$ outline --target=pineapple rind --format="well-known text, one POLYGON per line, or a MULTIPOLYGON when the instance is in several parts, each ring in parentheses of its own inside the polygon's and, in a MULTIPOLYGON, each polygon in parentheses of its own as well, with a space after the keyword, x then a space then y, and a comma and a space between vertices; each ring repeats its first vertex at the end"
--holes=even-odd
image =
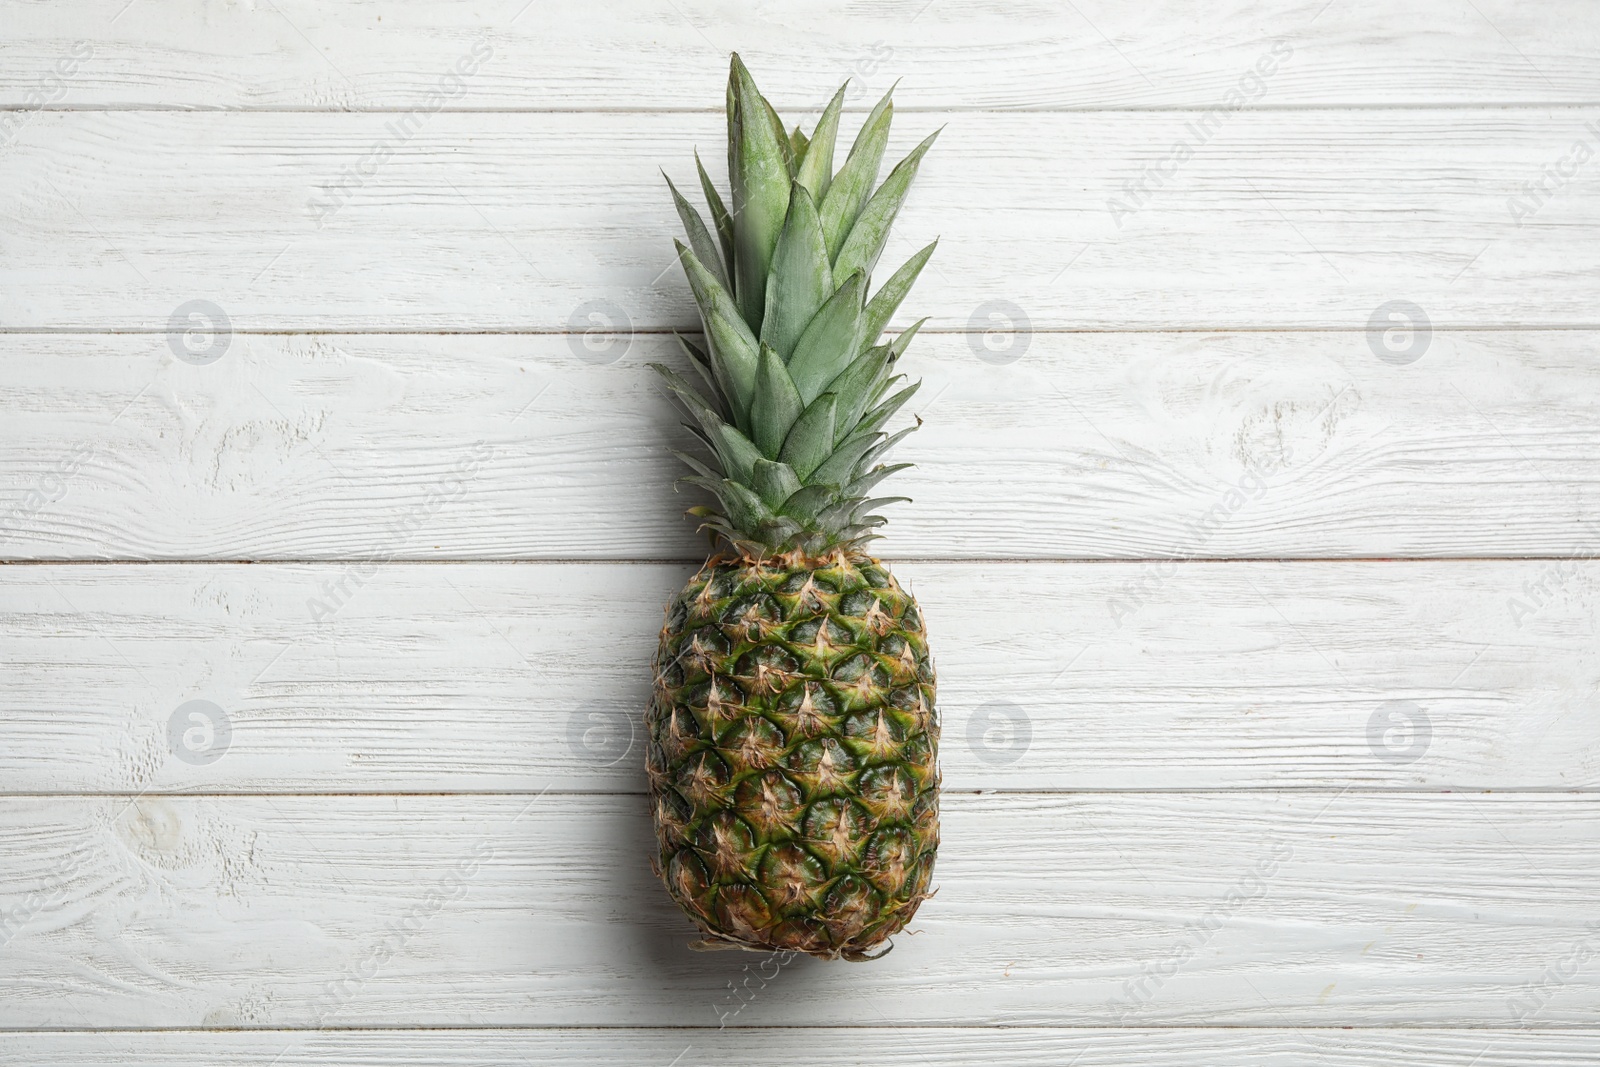
POLYGON ((869 960, 905 925, 928 894, 939 834, 935 678, 920 609, 879 561, 857 554, 836 553, 828 559, 799 562, 713 559, 691 579, 669 606, 656 659, 653 697, 647 712, 647 761, 662 875, 674 900, 711 940, 758 950, 803 952, 826 959, 869 960))

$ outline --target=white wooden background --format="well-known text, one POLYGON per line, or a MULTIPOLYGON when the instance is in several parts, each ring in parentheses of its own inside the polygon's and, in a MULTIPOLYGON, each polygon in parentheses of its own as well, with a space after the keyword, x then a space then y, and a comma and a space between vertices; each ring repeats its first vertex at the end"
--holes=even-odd
POLYGON ((0 559, 0 988, 0 1064, 28 1065, 983 1064, 1542 1067, 1600 1061, 1600 166, 1600 12, 1587 0, 1058 3, 477 0, 0 0, 0 559), (887 256, 943 239, 906 312, 932 317, 911 361, 926 380, 902 505, 881 548, 925 604, 941 670, 947 810, 937 894, 887 960, 859 966, 687 952, 691 931, 651 876, 636 721, 660 607, 700 551, 671 488, 676 421, 643 364, 672 356, 665 331, 693 320, 668 241, 676 226, 657 168, 688 179, 692 144, 720 176, 721 85, 735 47, 782 110, 810 117, 845 76, 854 117, 898 78, 896 147, 946 123, 887 256), (1106 208, 1238 87, 1251 99, 1126 216, 1106 208), (1394 300, 1426 317, 1410 334, 1369 325, 1394 300), (213 336, 180 334, 192 301, 228 323, 213 336), (471 70, 434 111, 430 95, 464 56, 471 70), (216 728, 179 740, 199 699, 216 728), (426 109, 413 136, 386 131, 413 108, 426 109))

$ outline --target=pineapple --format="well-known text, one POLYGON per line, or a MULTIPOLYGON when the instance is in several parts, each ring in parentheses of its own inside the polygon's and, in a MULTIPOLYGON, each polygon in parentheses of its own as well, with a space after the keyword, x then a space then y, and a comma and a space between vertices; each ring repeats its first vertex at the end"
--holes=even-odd
POLYGON ((676 246, 703 320, 706 347, 678 338, 701 384, 653 365, 689 414, 704 455, 678 454, 716 504, 691 508, 720 548, 669 605, 654 666, 647 763, 659 849, 658 871, 674 899, 705 934, 695 947, 801 952, 828 959, 875 959, 927 898, 938 839, 937 721, 933 670, 918 605, 864 548, 885 520, 874 511, 901 498, 871 498, 872 487, 906 465, 877 462, 914 426, 890 435, 882 429, 917 389, 894 371, 920 322, 883 344, 878 338, 935 248, 921 249, 869 297, 869 278, 932 135, 908 155, 875 190, 893 110, 888 95, 872 110, 842 166, 834 172, 834 146, 845 89, 832 96, 809 139, 796 127, 790 135, 734 54, 727 93, 731 198, 726 204, 700 166, 712 225, 668 182, 690 243, 676 246))

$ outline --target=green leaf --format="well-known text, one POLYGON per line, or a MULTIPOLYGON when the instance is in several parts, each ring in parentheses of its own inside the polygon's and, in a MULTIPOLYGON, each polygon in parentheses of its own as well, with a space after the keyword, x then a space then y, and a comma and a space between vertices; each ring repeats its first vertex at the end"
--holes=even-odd
POLYGON ((836 375, 856 357, 860 348, 864 321, 863 297, 865 285, 864 275, 857 273, 850 276, 817 312, 803 332, 788 363, 788 369, 804 403, 810 404, 836 375))
POLYGON ((864 343, 874 343, 910 290, 938 244, 936 240, 910 258, 889 280, 882 285, 867 304, 864 343))
POLYGON ((769 345, 761 344, 750 420, 754 441, 767 457, 777 457, 790 430, 802 413, 801 398, 781 359, 769 345))
POLYGON ((826 386, 827 391, 835 395, 839 402, 837 420, 839 426, 854 426, 869 403, 875 386, 889 364, 889 346, 883 345, 869 349, 858 357, 826 386))
POLYGON ((686 336, 674 329, 673 334, 684 351, 694 363, 710 367, 710 355, 697 344, 689 340, 686 336))
POLYGON ((861 546, 875 540, 880 539, 882 535, 871 533, 872 526, 859 524, 842 527, 838 535, 840 541, 856 546, 861 546))
POLYGON ((874 446, 881 434, 875 432, 864 434, 852 434, 837 446, 829 457, 809 475, 808 481, 814 484, 845 485, 855 476, 857 464, 874 446))
POLYGON ((726 410, 725 400, 720 389, 716 383, 709 354, 674 329, 673 334, 688 357, 690 363, 708 386, 709 394, 704 398, 726 419, 732 414, 726 410))
POLYGON ((714 452, 715 449, 709 437, 701 427, 688 422, 681 422, 680 425, 689 432, 709 450, 714 452))
POLYGON ((785 132, 782 120, 766 98, 761 97, 761 102, 769 122, 773 128, 775 140, 779 146, 784 159, 789 178, 792 182, 796 170, 797 160, 792 141, 785 132))
POLYGON ((671 450, 674 456, 697 473, 701 477, 711 479, 720 479, 722 473, 715 470, 695 457, 680 450, 671 450))
POLYGON ((701 262, 711 270, 724 287, 728 287, 729 279, 716 244, 698 212, 679 192, 670 178, 663 173, 675 202, 676 208, 690 241, 690 245, 701 262))
POLYGON ((884 397, 901 382, 908 380, 904 374, 891 374, 878 383, 877 389, 872 390, 872 403, 876 403, 884 397))
POLYGON ((907 376, 902 374, 885 376, 874 389, 872 394, 874 404, 889 393, 898 383, 908 380, 907 376))
POLYGON ((701 313, 710 347, 713 371, 737 423, 742 426, 747 425, 750 398, 753 392, 757 355, 757 341, 740 315, 732 297, 691 251, 679 242, 675 243, 701 313))
POLYGON ((680 477, 678 484, 694 485, 711 491, 720 495, 721 479, 716 477, 708 477, 699 475, 680 477))
POLYGON ((756 459, 764 458, 758 448, 736 428, 727 424, 715 410, 680 375, 661 364, 651 364, 671 391, 675 394, 700 424, 707 440, 716 453, 725 473, 733 477, 747 479, 756 459))
POLYGON ((706 415, 710 416, 718 421, 722 421, 721 417, 705 397, 680 375, 675 371, 663 364, 649 363, 649 367, 656 372, 666 386, 684 405, 689 411, 704 426, 708 425, 706 415))
POLYGON ((916 424, 904 428, 874 445, 862 456, 858 468, 869 467, 886 454, 905 437, 919 428, 916 424))
POLYGON ((910 502, 910 497, 887 497, 868 500, 856 498, 847 499, 820 512, 816 521, 826 529, 840 531, 851 526, 860 525, 870 528, 881 525, 886 521, 880 516, 868 516, 863 523, 862 513, 870 509, 897 502, 910 502))
POLYGON ((820 511, 814 521, 820 527, 836 537, 845 525, 852 521, 852 511, 855 500, 844 499, 820 511))
POLYGON ((791 518, 783 516, 773 516, 763 520, 758 529, 760 537, 766 547, 774 547, 783 544, 801 532, 801 525, 791 518))
MULTIPOLYGON (((731 217, 718 191, 705 170, 696 150, 694 154, 701 187, 709 207, 714 225, 718 233, 724 261, 731 279, 734 260, 734 231, 731 217)), ((730 286, 730 293, 735 290, 730 286)))
POLYGON ((741 481, 749 480, 755 463, 764 458, 757 446, 735 427, 722 423, 712 435, 714 448, 723 467, 724 473, 741 481))
POLYGON ((767 285, 765 310, 762 322, 761 340, 771 345, 782 359, 789 360, 802 333, 833 291, 832 276, 821 226, 810 192, 797 182, 793 190, 783 230, 775 250, 767 285))
MULTIPOLYGON (((858 520, 865 512, 894 503, 905 502, 912 502, 912 498, 901 496, 885 497, 858 501, 852 510, 852 520, 858 520)), ((872 519, 878 519, 872 525, 882 525, 882 518, 873 515, 872 519)))
POLYGON ((862 419, 859 425, 862 429, 876 430, 882 427, 919 388, 921 383, 917 382, 903 389, 877 406, 862 419))
POLYGON ((780 513, 805 522, 812 520, 821 509, 834 501, 836 494, 833 485, 807 485, 791 495, 779 508, 780 513))
POLYGON ((776 510, 793 494, 801 489, 801 484, 796 473, 788 464, 762 459, 753 464, 751 485, 767 507, 776 510))
POLYGON ((758 330, 765 303, 765 286, 771 260, 787 211, 791 177, 788 140, 774 121, 753 80, 736 52, 731 59, 727 96, 729 139, 729 169, 732 191, 731 209, 735 251, 733 272, 739 312, 752 330, 758 330))
POLYGON ((713 491, 724 505, 729 519, 735 528, 746 531, 754 531, 767 515, 767 510, 758 496, 745 486, 725 478, 713 491))
POLYGON ((891 362, 897 361, 907 348, 922 326, 929 320, 925 317, 919 320, 898 335, 890 345, 891 362))
POLYGON ((899 471, 913 467, 912 463, 900 463, 892 465, 879 466, 869 473, 857 478, 842 490, 842 495, 849 497, 860 497, 864 495, 884 479, 899 471))
POLYGON ((697 529, 701 531, 712 530, 722 535, 731 542, 733 538, 737 536, 721 512, 711 507, 703 506, 697 506, 686 509, 685 514, 693 517, 705 519, 697 529))
POLYGON ((808 148, 808 139, 798 124, 789 134, 789 140, 792 156, 797 162, 803 158, 808 148))
POLYGON ((821 202, 828 192, 833 176, 833 161, 839 121, 848 82, 841 87, 826 106, 811 136, 809 146, 799 157, 796 180, 806 187, 817 202, 821 202))
POLYGON ((836 259, 875 183, 887 142, 892 116, 892 87, 870 114, 859 133, 843 166, 834 177, 819 209, 828 243, 830 259, 836 259))
POLYGON ((836 406, 836 398, 831 394, 823 394, 808 406, 791 429, 780 453, 780 459, 791 466, 802 480, 806 480, 829 455, 833 449, 836 406))
POLYGON ((921 160, 941 132, 937 130, 899 163, 861 211, 835 258, 835 269, 842 275, 857 269, 870 276, 882 251, 892 224, 906 197, 921 160))

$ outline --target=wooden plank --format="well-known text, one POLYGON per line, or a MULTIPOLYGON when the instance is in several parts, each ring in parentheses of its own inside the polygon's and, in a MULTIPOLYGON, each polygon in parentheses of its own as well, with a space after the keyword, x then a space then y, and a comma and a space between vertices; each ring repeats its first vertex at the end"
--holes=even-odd
POLYGON ((1592 1026, 1600 1001, 1595 965, 1600 801, 1577 794, 1180 794, 947 797, 936 896, 891 955, 868 968, 793 959, 741 1001, 728 986, 758 973, 761 957, 688 951, 689 927, 645 864, 652 836, 642 797, 511 796, 11 798, 0 801, 3 904, 30 914, 0 957, 5 1025, 14 1028, 148 1027, 837 1025, 844 1018, 876 1025, 1592 1026))
MULTIPOLYGON (((923 335, 906 360, 925 385, 911 408, 925 423, 898 453, 918 465, 893 483, 914 503, 895 506, 880 552, 898 558, 1155 558, 1594 555, 1600 539, 1592 525, 1600 467, 1600 375, 1591 331, 1435 333, 1425 355, 1406 367, 1378 360, 1360 333, 1037 334, 1012 364, 986 363, 970 336, 923 335)), ((614 363, 588 363, 582 338, 540 336, 236 335, 219 361, 198 367, 175 358, 163 336, 0 335, 7 384, 0 403, 0 558, 695 558, 705 547, 681 512, 696 498, 673 490, 681 469, 665 446, 690 444, 646 362, 680 360, 671 338, 646 334, 596 349, 614 363)))
POLYGON ((844 1067, 865 1062, 886 1065, 987 1065, 1000 1062, 1021 1067, 1177 1067, 1368 1067, 1378 1061, 1398 1067, 1438 1067, 1443 1064, 1479 1067, 1585 1067, 1600 1054, 1600 1035, 1584 1031, 1370 1029, 1031 1028, 887 1027, 856 1026, 802 1030, 738 1026, 725 1029, 627 1028, 525 1030, 475 1029, 470 1032, 357 1030, 310 1033, 292 1031, 36 1033, 0 1034, 0 1057, 30 1067, 212 1067, 219 1063, 252 1067, 515 1067, 533 1063, 581 1067, 677 1063, 677 1067, 742 1067, 755 1061, 773 1067, 844 1067))
MULTIPOLYGON (((925 610, 940 671, 944 779, 949 790, 1237 789, 1241 788, 1594 789, 1600 786, 1600 724, 1588 709, 1600 677, 1594 638, 1600 565, 1586 560, 1559 574, 1543 562, 1188 564, 1166 575, 1139 564, 900 564, 925 610), (1542 584, 1544 605, 1515 614, 1507 606, 1542 584)), ((639 728, 662 606, 691 568, 671 565, 389 564, 364 576, 345 565, 25 566, 0 569, 0 617, 7 682, 0 694, 0 782, 6 792, 354 791, 644 790, 639 728)))
POLYGON ((598 7, 565 0, 407 5, 280 0, 256 7, 195 0, 128 7, 124 0, 83 0, 70 20, 46 8, 13 0, 3 6, 8 32, 0 52, 0 106, 137 107, 354 109, 421 106, 477 38, 493 49, 444 103, 448 108, 711 108, 719 102, 728 50, 740 48, 770 94, 785 107, 817 107, 846 76, 861 83, 853 103, 901 78, 900 98, 907 106, 1011 108, 1209 106, 1236 89, 1258 106, 1359 106, 1377 104, 1595 103, 1600 45, 1591 10, 1579 1, 1520 6, 1508 0, 1427 0, 1399 7, 1370 0, 1276 4, 1237 2, 1199 9, 1171 0, 1144 5, 1031 5, 993 0, 980 4, 764 5, 757 10, 698 0, 635 0, 598 7), (1277 40, 1294 49, 1288 60, 1257 82, 1248 76, 1277 40), (94 50, 57 83, 48 75, 86 41, 94 50))
MULTIPOLYGON (((194 113, 40 113, 8 152, 7 241, 0 267, 0 326, 14 329, 187 330, 195 300, 215 304, 236 330, 579 331, 607 322, 644 330, 691 324, 691 303, 668 244, 677 227, 658 168, 687 177, 691 147, 699 143, 714 166, 723 123, 719 114, 435 114, 417 122, 390 114, 194 113)), ((1600 198, 1581 194, 1595 179, 1586 169, 1521 213, 1511 203, 1552 164, 1572 171, 1578 140, 1594 151, 1600 119, 1577 109, 1396 110, 1237 112, 1209 126, 1198 112, 1007 114, 923 113, 897 124, 895 152, 946 123, 884 257, 889 264, 941 235, 940 250, 905 311, 930 316, 933 328, 983 332, 1026 321, 1032 329, 1304 328, 1364 331, 1378 310, 1406 300, 1436 328, 1596 326, 1600 291, 1600 198), (1201 138, 1199 151, 1172 145, 1201 138)))

